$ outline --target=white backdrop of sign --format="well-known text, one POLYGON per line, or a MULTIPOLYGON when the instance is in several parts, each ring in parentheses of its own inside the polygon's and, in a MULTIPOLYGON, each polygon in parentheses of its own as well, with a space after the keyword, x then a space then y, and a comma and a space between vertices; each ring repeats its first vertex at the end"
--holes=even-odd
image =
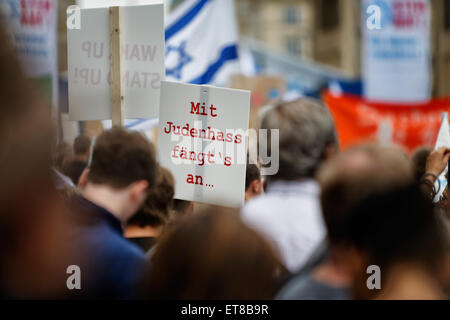
MULTIPOLYGON (((121 7, 122 79, 122 90, 124 97, 124 112, 126 118, 154 118, 158 116, 160 82, 165 76, 164 57, 165 53, 164 36, 164 11, 162 3, 153 5, 121 7)), ((109 8, 97 8, 95 9, 81 9, 81 29, 68 30, 68 68, 69 90, 69 112, 71 120, 102 120, 111 119, 110 92, 109 8)))
POLYGON ((161 86, 161 98, 158 143, 158 155, 161 166, 168 168, 173 174, 176 181, 175 198, 179 199, 232 207, 242 206, 244 201, 245 187, 247 144, 246 136, 249 122, 250 92, 248 91, 184 84, 176 82, 162 81, 161 86))
POLYGON ((24 67, 26 74, 31 77, 38 77, 51 76, 53 83, 53 104, 56 105, 57 91, 57 48, 56 44, 57 24, 57 0, 42 1, 30 0, 0 0, 0 8, 1 14, 12 33, 15 45, 20 59, 24 67))
MULTIPOLYGON (((444 113, 442 116, 442 121, 439 133, 436 142, 435 146, 435 150, 443 147, 450 148, 450 128, 449 124, 448 113, 444 113)), ((446 167, 439 177, 438 181, 435 182, 435 188, 440 191, 436 195, 434 201, 437 202, 439 201, 447 185, 447 180, 446 176, 448 171, 448 167, 446 167)))
POLYGON ((367 99, 373 101, 408 103, 419 103, 429 100, 431 91, 430 68, 431 63, 430 56, 430 21, 431 13, 429 0, 364 0, 362 8, 363 12, 362 26, 363 42, 362 56, 363 70, 364 94, 367 99), (369 28, 367 22, 375 12, 367 13, 368 8, 372 5, 379 10, 381 22, 378 28, 369 28))
POLYGON ((77 0, 76 3, 80 8, 101 8, 115 6, 129 6, 142 5, 159 4, 163 3, 165 11, 165 18, 168 14, 171 6, 172 0, 77 0))
POLYGON ((122 6, 143 5, 147 5, 152 4, 163 3, 163 0, 77 0, 77 4, 82 8, 99 8, 111 6, 122 6))

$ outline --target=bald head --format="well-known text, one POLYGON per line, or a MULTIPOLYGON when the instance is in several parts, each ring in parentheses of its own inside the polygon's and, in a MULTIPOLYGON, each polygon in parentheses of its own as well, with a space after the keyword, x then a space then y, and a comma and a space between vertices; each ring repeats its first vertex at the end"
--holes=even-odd
POLYGON ((367 197, 375 194, 388 192, 408 185, 412 180, 412 174, 409 162, 406 155, 399 149, 383 147, 373 144, 369 144, 351 149, 339 155, 323 166, 318 174, 318 180, 322 188, 321 202, 325 221, 329 230, 330 237, 333 237, 333 230, 347 218, 346 214, 354 207, 367 197))
POLYGON ((384 147, 374 144, 367 144, 350 149, 345 152, 340 154, 326 164, 318 174, 318 179, 324 189, 331 184, 339 183, 362 184, 358 186, 358 189, 367 185, 369 188, 384 187, 392 184, 409 182, 412 177, 410 164, 406 155, 399 149, 391 147, 384 147), (368 179, 372 182, 367 183, 368 179))

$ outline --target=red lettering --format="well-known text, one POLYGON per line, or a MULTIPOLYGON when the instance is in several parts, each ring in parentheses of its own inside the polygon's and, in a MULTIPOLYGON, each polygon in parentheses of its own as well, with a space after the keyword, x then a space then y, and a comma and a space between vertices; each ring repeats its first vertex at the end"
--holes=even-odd
POLYGON ((194 114, 194 113, 198 115, 199 114, 200 104, 200 103, 195 104, 194 102, 191 102, 191 109, 190 113, 193 114, 194 114))
MULTIPOLYGON (((202 115, 203 116, 208 116, 206 104, 204 102, 203 104, 197 103, 191 101, 190 103, 191 105, 190 114, 202 115)), ((209 108, 211 117, 217 117, 217 113, 214 112, 217 110, 212 104, 209 108)))

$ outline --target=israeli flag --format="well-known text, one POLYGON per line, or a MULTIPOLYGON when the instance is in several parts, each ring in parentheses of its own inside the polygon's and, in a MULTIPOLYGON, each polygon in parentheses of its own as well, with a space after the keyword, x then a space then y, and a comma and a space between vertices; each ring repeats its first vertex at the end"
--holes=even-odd
POLYGON ((166 80, 173 81, 178 81, 195 84, 210 84, 218 86, 224 86, 228 84, 232 75, 240 72, 240 66, 238 56, 238 35, 234 4, 234 0, 185 0, 170 14, 167 20, 165 35, 166 45, 166 80))
MULTIPOLYGON (((185 0, 172 12, 166 20, 165 40, 166 44, 166 75, 165 79, 171 81, 177 81, 194 84, 209 84, 217 86, 226 86, 234 74, 240 73, 240 66, 238 54, 238 33, 235 13, 234 0, 185 0)), ((154 120, 141 119, 139 120, 125 120, 125 127, 135 130, 144 131, 149 130, 157 126, 158 122, 154 120)), ((103 121, 104 128, 109 128, 111 121, 103 121)))

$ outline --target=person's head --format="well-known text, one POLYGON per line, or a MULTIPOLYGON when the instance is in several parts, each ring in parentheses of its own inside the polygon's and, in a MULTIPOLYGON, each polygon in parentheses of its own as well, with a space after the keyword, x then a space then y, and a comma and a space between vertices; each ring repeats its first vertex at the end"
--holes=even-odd
POLYGON ((55 189, 52 172, 52 146, 55 142, 51 114, 51 106, 44 103, 33 82, 26 77, 23 67, 16 55, 16 51, 5 26, 0 22, 0 67, 2 71, 0 77, 0 210, 0 296, 4 298, 27 299, 57 298, 61 294, 59 285, 65 282, 65 273, 60 271, 66 269, 69 261, 63 257, 73 255, 59 240, 66 231, 64 223, 65 210, 55 189))
POLYGON ((59 141, 54 147, 53 152, 53 165, 55 169, 61 172, 63 171, 65 165, 66 165, 73 155, 72 149, 71 148, 69 144, 64 141, 59 141))
POLYGON ((84 135, 80 135, 75 138, 73 145, 73 152, 76 159, 79 160, 83 161, 87 163, 90 155, 91 141, 90 137, 84 135))
POLYGON ((210 211, 193 216, 180 223, 167 233, 160 242, 152 259, 148 275, 145 281, 144 292, 145 298, 156 299, 270 299, 277 289, 277 275, 280 271, 280 264, 271 246, 257 233, 245 225, 240 219, 238 213, 230 209, 210 209, 210 211))
POLYGON ((191 201, 176 199, 174 199, 173 204, 173 217, 172 222, 177 222, 177 221, 193 214, 193 202, 191 201))
POLYGON ((150 189, 144 204, 132 218, 128 222, 128 226, 137 226, 141 228, 149 227, 156 228, 164 227, 169 221, 171 217, 171 213, 173 206, 173 198, 175 190, 175 186, 174 177, 168 169, 161 167, 157 182, 154 188, 150 189))
POLYGON ((114 202, 120 212, 120 219, 126 221, 135 213, 144 202, 147 196, 149 189, 154 186, 157 178, 158 167, 153 146, 145 137, 138 132, 134 131, 130 131, 117 127, 104 132, 98 137, 96 141, 90 166, 85 170, 80 178, 79 184, 85 193, 96 194, 101 190, 105 194, 109 194, 112 202, 114 202))
POLYGON ((415 149, 411 156, 411 164, 415 181, 420 182, 420 181, 425 173, 427 159, 430 154, 432 150, 430 147, 422 147, 415 149))
POLYGON ((272 150, 271 135, 271 130, 279 130, 279 170, 274 176, 269 176, 270 180, 298 180, 304 178, 312 178, 323 161, 332 155, 337 148, 337 140, 333 120, 330 113, 326 107, 318 101, 308 98, 302 98, 291 102, 280 103, 265 111, 262 117, 260 128, 268 130, 268 140, 267 144, 268 154, 273 155, 277 150, 272 150))
POLYGON ((245 201, 247 201, 256 196, 262 193, 263 189, 261 178, 260 170, 258 166, 255 164, 247 164, 246 172, 245 189, 245 201))
POLYGON ((321 201, 324 219, 328 232, 328 236, 333 252, 338 258, 352 279, 354 293, 357 298, 367 298, 379 292, 370 291, 367 287, 367 268, 372 265, 378 266, 383 272, 381 288, 384 289, 384 283, 393 267, 400 264, 419 266, 431 274, 436 274, 442 262, 443 248, 443 240, 440 227, 433 212, 432 202, 421 192, 419 185, 413 182, 409 161, 400 150, 373 145, 365 145, 348 150, 327 163, 319 172, 318 179, 322 187, 321 201))
POLYGON ((69 160, 71 161, 66 162, 66 163, 63 168, 62 173, 66 176, 70 178, 75 186, 78 185, 79 180, 83 172, 87 166, 87 162, 81 161, 74 159, 69 160))

